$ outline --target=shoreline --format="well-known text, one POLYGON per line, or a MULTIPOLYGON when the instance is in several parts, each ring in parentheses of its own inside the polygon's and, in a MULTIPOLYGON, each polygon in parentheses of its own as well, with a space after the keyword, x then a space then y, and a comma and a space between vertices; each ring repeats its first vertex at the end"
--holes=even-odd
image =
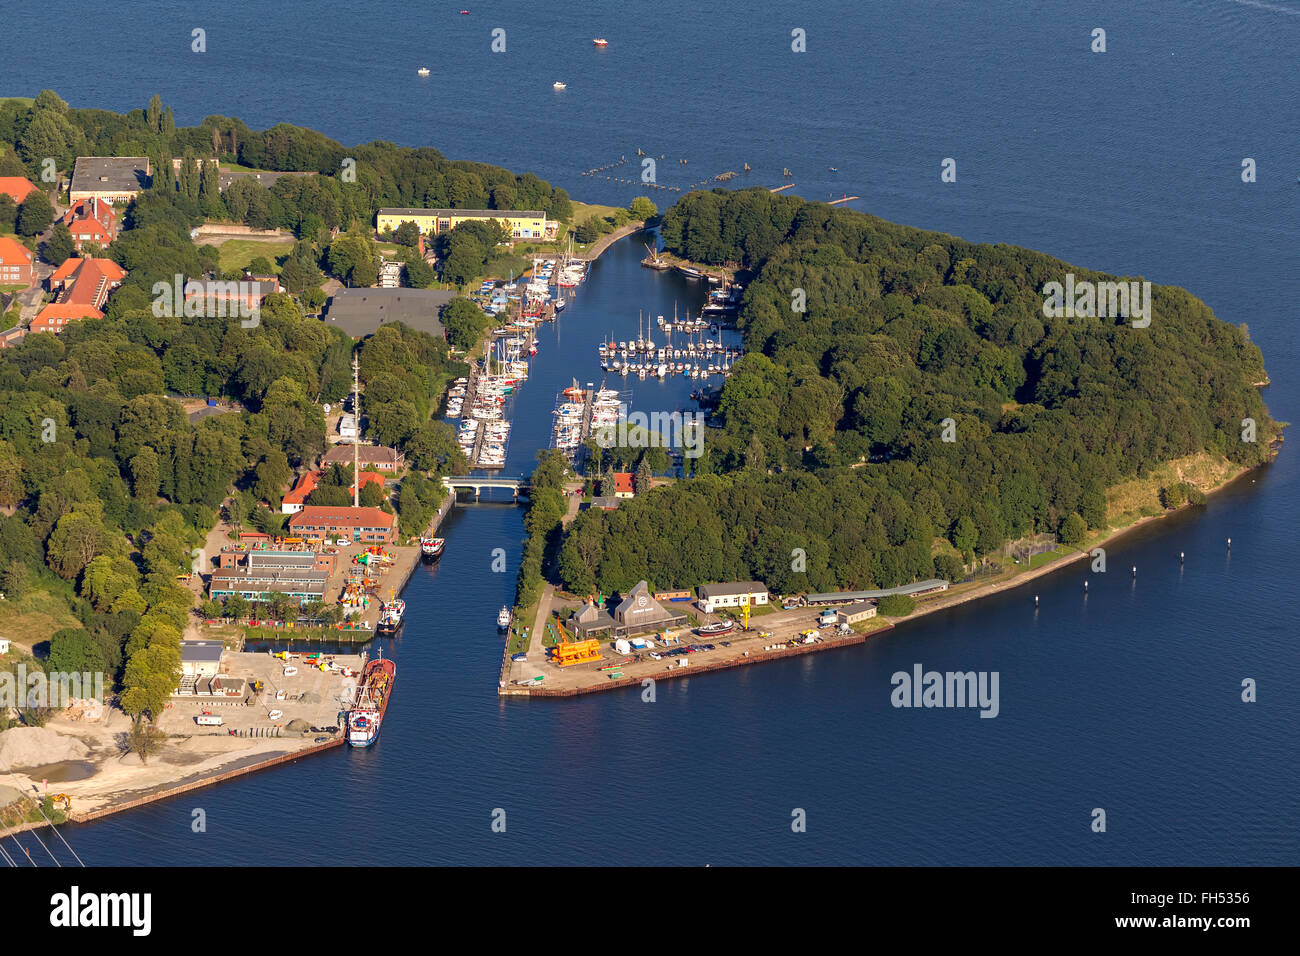
MULTIPOLYGON (((564 688, 544 687, 528 688, 509 683, 505 676, 511 665, 508 647, 503 653, 502 675, 498 685, 498 696, 518 698, 566 698, 638 686, 648 677, 654 680, 670 679, 759 664, 806 654, 865 644, 868 638, 893 631, 902 625, 936 613, 1000 594, 1073 565, 1090 556, 1092 549, 1106 546, 1139 529, 1198 506, 1188 503, 1175 509, 1141 517, 1124 527, 1112 529, 1069 554, 1035 568, 1027 569, 1008 578, 973 587, 961 592, 945 591, 936 596, 919 600, 912 614, 902 618, 879 618, 887 624, 868 632, 832 638, 821 643, 751 653, 741 658, 732 658, 638 676, 597 682, 600 672, 587 672, 582 675, 591 682, 581 686, 564 688)), ((1204 491, 1207 499, 1272 463, 1274 459, 1252 467, 1243 467, 1214 487, 1204 491)))

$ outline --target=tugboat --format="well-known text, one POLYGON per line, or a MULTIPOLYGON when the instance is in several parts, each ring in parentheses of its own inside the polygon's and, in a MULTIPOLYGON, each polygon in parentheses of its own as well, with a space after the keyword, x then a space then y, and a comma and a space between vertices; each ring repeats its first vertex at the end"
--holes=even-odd
POLYGON ((441 537, 436 537, 429 535, 425 535, 420 538, 421 557, 424 561, 432 563, 438 561, 442 555, 445 544, 445 539, 441 537))
POLYGON ((381 605, 381 613, 377 627, 377 634, 384 635, 390 635, 395 634, 401 624, 404 614, 405 605, 403 600, 395 599, 381 605))
POLYGON ((511 612, 508 607, 503 606, 498 614, 497 621, 498 629, 502 631, 509 629, 512 616, 511 612))
POLYGON ((362 748, 371 746, 377 738, 395 679, 395 663, 380 656, 366 665, 359 684, 355 703, 347 715, 348 742, 351 746, 362 748))

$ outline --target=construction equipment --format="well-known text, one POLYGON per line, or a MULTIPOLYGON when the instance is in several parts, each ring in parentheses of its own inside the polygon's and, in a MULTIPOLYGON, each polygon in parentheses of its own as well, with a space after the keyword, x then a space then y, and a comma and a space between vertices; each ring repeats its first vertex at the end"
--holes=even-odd
POLYGON ((71 806, 71 802, 70 797, 65 794, 55 794, 50 797, 54 809, 59 809, 60 804, 62 804, 62 809, 66 812, 70 812, 71 806))
POLYGON ((562 667, 585 663, 603 659, 600 649, 600 642, 596 639, 580 640, 572 640, 566 632, 561 624, 557 622, 555 626, 559 636, 559 641, 552 649, 552 661, 562 667))

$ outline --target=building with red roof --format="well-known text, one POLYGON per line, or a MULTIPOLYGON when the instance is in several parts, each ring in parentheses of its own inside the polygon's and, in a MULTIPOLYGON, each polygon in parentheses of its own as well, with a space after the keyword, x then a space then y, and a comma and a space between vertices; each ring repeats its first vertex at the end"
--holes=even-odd
POLYGON ((372 543, 382 543, 392 541, 395 532, 396 522, 395 516, 377 508, 349 507, 305 506, 290 518, 287 525, 293 534, 309 538, 346 538, 352 541, 372 543))
POLYGON ((95 244, 101 247, 107 247, 118 236, 118 218, 111 205, 97 197, 93 197, 74 204, 62 218, 62 222, 68 227, 77 250, 81 251, 85 244, 95 244))
POLYGON ((46 332, 59 333, 71 322, 90 319, 103 319, 103 313, 97 309, 85 305, 52 303, 45 306, 31 322, 29 328, 31 334, 46 332))
POLYGON ((54 302, 44 307, 31 324, 30 332, 59 332, 70 322, 85 319, 103 319, 102 308, 110 292, 119 286, 127 273, 112 260, 101 258, 69 258, 49 278, 50 290, 57 293, 54 302))
POLYGON ((0 194, 6 194, 13 198, 15 203, 20 204, 33 192, 37 191, 37 187, 24 177, 0 177, 0 194))
POLYGON ((635 476, 629 472, 613 472, 614 486, 614 497, 619 498, 632 498, 635 494, 635 476))
MULTIPOLYGON (((324 474, 323 470, 305 472, 299 479, 295 487, 283 496, 281 508, 283 514, 296 514, 304 508, 306 500, 317 487, 324 474)), ((383 474, 371 471, 362 471, 360 475, 360 489, 370 484, 378 484, 383 489, 385 478, 383 474)))
POLYGON ((17 285, 25 288, 33 283, 33 254, 22 244, 11 238, 0 236, 0 285, 17 285))

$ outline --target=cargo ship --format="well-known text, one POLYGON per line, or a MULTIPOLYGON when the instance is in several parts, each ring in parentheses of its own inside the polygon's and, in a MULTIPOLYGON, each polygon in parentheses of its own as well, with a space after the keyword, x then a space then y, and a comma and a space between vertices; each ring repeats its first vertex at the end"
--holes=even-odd
POLYGON ((371 746, 377 739, 395 679, 395 663, 381 656, 365 665, 359 685, 355 702, 348 714, 348 742, 351 746, 363 748, 371 746))
POLYGON ((435 562, 439 560, 442 555, 445 545, 445 539, 441 537, 437 537, 426 535, 420 538, 421 555, 423 560, 427 562, 435 562))

